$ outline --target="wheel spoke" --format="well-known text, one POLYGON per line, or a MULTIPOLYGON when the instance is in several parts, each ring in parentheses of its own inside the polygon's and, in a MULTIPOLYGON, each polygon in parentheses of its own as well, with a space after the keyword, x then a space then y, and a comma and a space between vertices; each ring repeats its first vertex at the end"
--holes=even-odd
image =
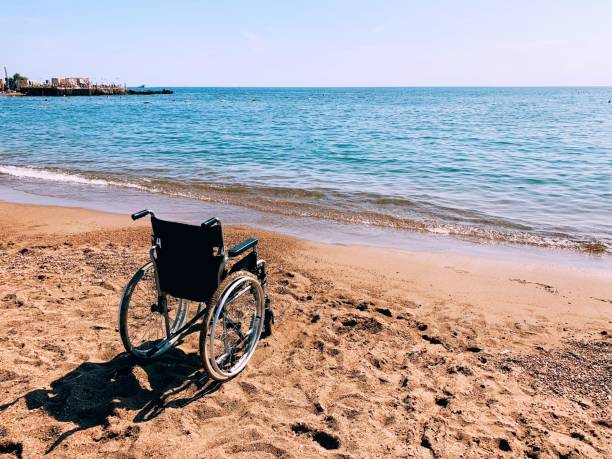
POLYGON ((231 296, 232 297, 228 299, 225 304, 229 304, 233 302, 243 295, 245 293, 251 289, 251 287, 247 287, 245 288, 239 292, 231 296))
POLYGON ((155 325, 156 321, 151 316, 147 322, 143 332, 140 336, 139 340, 137 341, 141 343, 138 347, 146 342, 148 342, 151 340, 145 339, 149 337, 152 330, 155 325))

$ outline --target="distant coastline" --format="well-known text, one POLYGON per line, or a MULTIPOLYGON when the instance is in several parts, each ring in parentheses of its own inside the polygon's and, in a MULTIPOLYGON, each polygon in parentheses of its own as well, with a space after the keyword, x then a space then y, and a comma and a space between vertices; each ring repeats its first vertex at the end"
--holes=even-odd
POLYGON ((42 83, 32 80, 16 72, 12 77, 9 77, 5 67, 5 76, 4 80, 0 79, 0 95, 13 96, 50 97, 83 96, 140 95, 174 94, 174 91, 166 89, 157 90, 145 89, 145 85, 141 85, 137 91, 129 88, 124 84, 111 83, 99 84, 92 82, 89 77, 54 77, 42 83))
POLYGON ((114 87, 70 88, 50 87, 40 86, 24 87, 19 91, 23 96, 44 97, 81 96, 98 96, 121 95, 149 95, 172 94, 175 92, 167 89, 157 90, 134 90, 126 88, 114 87))

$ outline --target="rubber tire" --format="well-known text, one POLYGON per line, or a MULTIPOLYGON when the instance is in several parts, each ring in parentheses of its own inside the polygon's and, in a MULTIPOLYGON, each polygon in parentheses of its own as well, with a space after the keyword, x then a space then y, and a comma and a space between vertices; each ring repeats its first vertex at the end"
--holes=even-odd
MULTIPOLYGON (((200 333, 199 344, 199 353, 204 367, 209 376, 214 380, 221 382, 231 379, 240 373, 229 377, 222 377, 217 374, 206 357, 205 349, 207 336, 207 328, 217 307, 218 303, 228 286, 232 284, 237 278, 244 277, 249 277, 259 284, 257 277, 248 271, 241 270, 231 274, 222 281, 210 299, 200 333)), ((255 343, 253 353, 254 353, 259 342, 263 326, 263 316, 262 318, 262 325, 260 326, 259 334, 255 343)), ((262 300, 264 304, 263 310, 265 315, 265 294, 262 287, 262 300)), ((247 364, 241 371, 249 364, 247 360, 247 364)), ((249 360, 253 355, 252 353, 249 360)))

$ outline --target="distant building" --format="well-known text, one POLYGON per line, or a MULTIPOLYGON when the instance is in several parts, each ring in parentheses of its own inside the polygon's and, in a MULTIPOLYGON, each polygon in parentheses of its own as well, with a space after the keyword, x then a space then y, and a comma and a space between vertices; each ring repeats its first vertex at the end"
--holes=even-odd
POLYGON ((18 80, 15 82, 15 86, 17 90, 20 90, 27 87, 33 86, 37 86, 40 84, 39 83, 33 80, 18 80))
POLYGON ((92 85, 89 77, 55 77, 51 79, 51 86, 55 87, 68 88, 90 88, 92 85))

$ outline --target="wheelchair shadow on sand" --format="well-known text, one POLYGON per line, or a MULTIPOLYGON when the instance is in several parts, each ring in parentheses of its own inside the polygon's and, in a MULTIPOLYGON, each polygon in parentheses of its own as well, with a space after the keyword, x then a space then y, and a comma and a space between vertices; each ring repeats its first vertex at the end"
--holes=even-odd
POLYGON ((75 369, 51 383, 51 390, 34 390, 24 396, 28 410, 42 408, 58 421, 75 423, 76 427, 61 434, 48 449, 47 453, 51 452, 63 441, 76 432, 99 426, 109 426, 108 419, 117 408, 138 411, 133 421, 137 423, 150 421, 159 415, 167 408, 181 408, 217 390, 221 384, 209 378, 203 369, 201 361, 196 353, 188 354, 177 348, 172 348, 161 358, 143 362, 126 353, 119 354, 110 361, 101 363, 84 362, 75 369))

